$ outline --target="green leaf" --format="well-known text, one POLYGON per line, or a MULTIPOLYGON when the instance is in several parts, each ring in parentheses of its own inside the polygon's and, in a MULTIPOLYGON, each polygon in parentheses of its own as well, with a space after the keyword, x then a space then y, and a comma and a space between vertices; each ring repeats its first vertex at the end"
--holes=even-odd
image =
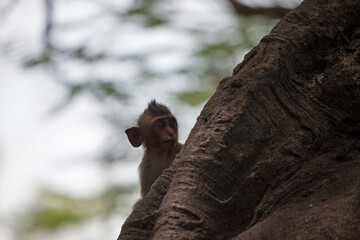
POLYGON ((34 67, 39 65, 44 64, 51 62, 51 57, 49 55, 43 54, 43 55, 26 60, 23 65, 26 68, 34 67))
POLYGON ((40 203, 31 213, 32 223, 33 227, 37 228, 53 230, 57 228, 61 225, 65 223, 79 223, 87 219, 95 214, 99 211, 99 206, 96 201, 75 199, 68 196, 53 192, 44 190, 41 194, 40 199, 40 203), (93 204, 89 205, 91 201, 93 204))
MULTIPOLYGON (((132 193, 134 189, 134 186, 121 187, 117 186, 110 187, 99 195, 89 198, 76 198, 49 190, 44 190, 40 193, 39 200, 37 204, 30 213, 31 225, 34 228, 51 230, 55 230, 65 223, 70 224, 76 224, 87 220, 95 216, 105 216, 113 211, 117 208, 119 203, 118 199, 124 198, 132 193)), ((122 209, 132 209, 124 203, 122 209)), ((127 214, 130 212, 123 211, 127 214)))
POLYGON ((147 19, 146 24, 147 27, 153 27, 165 24, 168 22, 163 18, 161 18, 153 16, 149 16, 147 19))
POLYGON ((212 96, 213 92, 214 91, 192 91, 188 92, 185 92, 177 94, 176 95, 176 99, 184 103, 194 106, 204 103, 206 101, 212 96))
POLYGON ((224 42, 218 42, 220 43, 208 44, 207 44, 201 47, 200 51, 198 51, 197 55, 206 57, 207 56, 215 54, 221 52, 225 54, 226 55, 230 55, 234 54, 235 50, 235 48, 234 46, 230 46, 228 43, 224 42))

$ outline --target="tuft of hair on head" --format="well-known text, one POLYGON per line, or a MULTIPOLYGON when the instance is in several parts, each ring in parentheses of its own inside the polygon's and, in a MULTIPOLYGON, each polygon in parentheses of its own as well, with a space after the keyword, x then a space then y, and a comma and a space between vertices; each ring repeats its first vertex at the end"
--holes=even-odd
POLYGON ((166 115, 172 115, 172 114, 168 107, 164 105, 159 103, 154 99, 150 101, 147 108, 144 112, 145 113, 147 113, 154 117, 166 115))

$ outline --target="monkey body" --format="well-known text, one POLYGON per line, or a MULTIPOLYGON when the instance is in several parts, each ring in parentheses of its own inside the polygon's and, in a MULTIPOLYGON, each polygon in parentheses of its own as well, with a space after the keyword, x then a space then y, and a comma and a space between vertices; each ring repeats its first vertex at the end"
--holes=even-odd
POLYGON ((161 174, 164 169, 168 168, 175 158, 177 153, 181 150, 182 144, 178 143, 173 148, 169 150, 165 150, 161 152, 147 148, 141 162, 139 166, 140 179, 141 193, 142 196, 145 196, 150 189, 152 185, 161 174))
POLYGON ((134 147, 138 147, 142 145, 145 149, 144 155, 139 167, 141 194, 142 198, 148 193, 152 185, 161 174, 164 169, 169 167, 175 158, 177 153, 181 150, 182 144, 178 143, 178 127, 176 119, 165 105, 160 104, 153 100, 152 100, 145 111, 141 114, 137 122, 137 126, 129 128, 125 131, 132 146, 134 147))

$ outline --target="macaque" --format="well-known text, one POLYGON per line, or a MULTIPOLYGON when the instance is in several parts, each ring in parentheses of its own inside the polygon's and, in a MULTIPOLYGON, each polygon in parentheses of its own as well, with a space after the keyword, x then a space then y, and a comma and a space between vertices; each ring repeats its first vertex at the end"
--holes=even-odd
POLYGON ((137 122, 137 126, 129 128, 125 132, 132 146, 135 147, 143 146, 145 150, 142 160, 139 166, 141 196, 143 199, 149 191, 152 185, 161 174, 164 169, 169 167, 176 155, 181 149, 183 145, 178 142, 178 126, 177 121, 168 108, 164 105, 157 103, 156 100, 152 100, 148 105, 148 106, 140 116, 137 122))

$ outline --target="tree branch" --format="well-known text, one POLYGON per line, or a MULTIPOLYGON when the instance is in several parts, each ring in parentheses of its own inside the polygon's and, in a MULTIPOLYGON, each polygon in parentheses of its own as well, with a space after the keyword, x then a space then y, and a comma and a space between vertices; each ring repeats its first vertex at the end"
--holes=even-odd
POLYGON ((48 57, 49 56, 50 56, 52 49, 53 49, 51 39, 51 35, 53 28, 53 13, 54 1, 52 0, 45 0, 45 26, 44 35, 45 53, 44 55, 48 57))

